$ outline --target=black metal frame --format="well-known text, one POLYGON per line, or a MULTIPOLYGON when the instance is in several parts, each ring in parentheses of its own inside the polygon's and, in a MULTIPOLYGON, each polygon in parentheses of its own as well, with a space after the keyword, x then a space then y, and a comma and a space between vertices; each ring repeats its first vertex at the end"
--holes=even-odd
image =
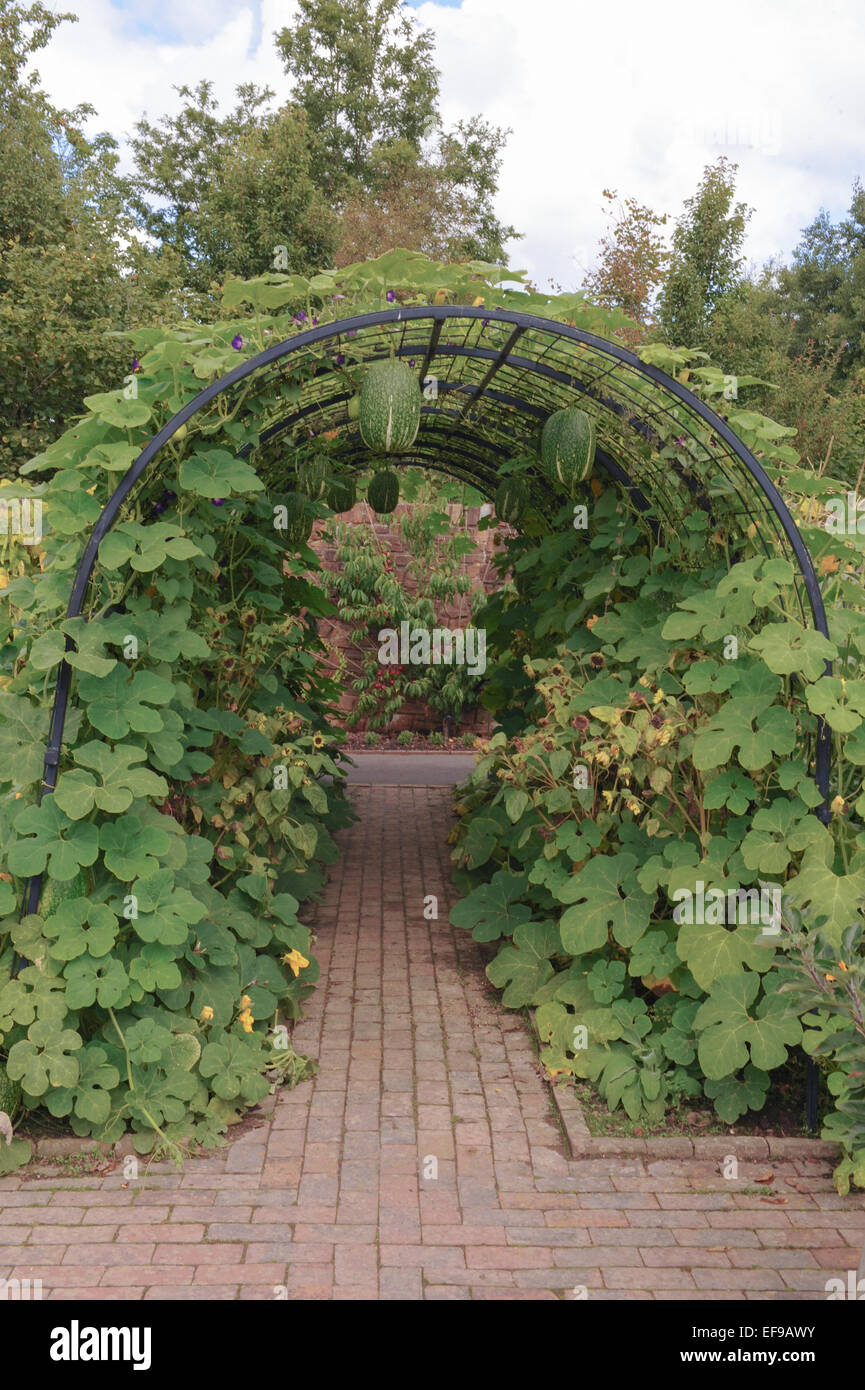
MULTIPOLYGON (((120 515, 123 504, 165 444, 215 398, 259 372, 308 348, 383 325, 429 323, 430 330, 419 373, 423 381, 438 355, 486 360, 489 365, 478 383, 448 383, 449 388, 468 391, 466 402, 454 412, 434 409, 424 414, 452 418, 451 438, 469 424, 472 409, 486 396, 538 424, 546 415, 542 408, 510 393, 489 390, 494 377, 506 366, 548 380, 571 395, 582 390, 603 409, 616 415, 645 439, 658 441, 652 423, 626 412, 620 402, 580 383, 576 377, 546 362, 511 352, 532 331, 588 348, 610 361, 601 378, 612 381, 619 365, 639 373, 684 407, 727 446, 726 463, 738 463, 739 479, 757 495, 765 510, 772 512, 795 557, 816 629, 828 637, 826 615, 813 562, 783 499, 757 459, 721 418, 687 388, 628 349, 567 324, 525 313, 479 307, 445 305, 396 307, 316 326, 273 345, 202 390, 155 434, 117 486, 92 531, 75 574, 66 619, 80 616, 102 540, 120 515), (503 346, 442 345, 441 334, 449 321, 477 322, 485 329, 492 323, 505 325, 510 331, 503 346)), ((73 670, 65 660, 60 667, 53 703, 40 794, 55 790, 73 670)), ((816 746, 816 781, 825 803, 817 811, 822 819, 829 820, 828 802, 831 747, 829 730, 821 719, 816 746)), ((629 490, 641 513, 652 509, 640 488, 610 453, 599 447, 598 458, 608 473, 629 490)), ((36 912, 41 890, 41 874, 29 880, 24 912, 36 912)), ((304 410, 294 410, 262 435, 262 442, 303 417, 304 410)), ((419 348, 400 345, 399 355, 420 354, 419 348)), ((487 445, 492 458, 486 471, 495 473, 495 447, 487 445)), ((329 405, 345 402, 347 396, 334 394, 329 405)), ((73 650, 72 638, 66 637, 66 651, 73 650)), ((432 463, 423 457, 403 461, 432 463)), ((681 473, 693 493, 692 480, 681 473)))

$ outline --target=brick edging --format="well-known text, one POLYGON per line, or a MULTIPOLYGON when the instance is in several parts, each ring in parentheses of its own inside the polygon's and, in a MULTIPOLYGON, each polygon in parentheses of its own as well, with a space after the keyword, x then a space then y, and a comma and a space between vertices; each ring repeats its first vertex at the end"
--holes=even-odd
MULTIPOLYGON (((771 1136, 718 1136, 690 1138, 686 1136, 660 1136, 641 1138, 591 1135, 583 1110, 570 1082, 555 1082, 545 1077, 572 1159, 642 1156, 652 1159, 699 1158, 721 1159, 732 1153, 740 1159, 788 1159, 799 1158, 837 1161, 840 1155, 839 1144, 817 1139, 771 1136)), ((534 1010, 530 1008, 527 1013, 535 1040, 540 1043, 534 1010)))

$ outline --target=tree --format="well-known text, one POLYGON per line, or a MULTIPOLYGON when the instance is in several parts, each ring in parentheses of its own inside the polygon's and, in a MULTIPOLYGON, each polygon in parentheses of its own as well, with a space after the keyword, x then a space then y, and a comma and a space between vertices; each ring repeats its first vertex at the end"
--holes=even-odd
POLYGON ((794 252, 793 263, 781 276, 781 291, 787 313, 795 326, 795 344, 799 352, 806 351, 809 341, 814 343, 820 352, 837 356, 838 376, 845 377, 865 363, 865 191, 856 179, 847 218, 834 225, 823 208, 804 231, 802 240, 794 252))
POLYGON ((458 123, 453 132, 441 134, 431 155, 421 159, 407 142, 384 146, 374 151, 372 185, 369 190, 358 188, 343 207, 341 239, 335 262, 340 266, 379 255, 395 246, 421 251, 432 258, 452 262, 471 259, 497 262, 504 259, 504 242, 517 235, 513 227, 502 225, 493 213, 491 199, 496 187, 500 151, 507 134, 477 119, 458 123))
POLYGON ((40 86, 37 71, 24 74, 35 53, 47 46, 56 28, 65 21, 76 22, 73 14, 53 14, 38 3, 26 7, 15 0, 0 0, 0 242, 37 243, 46 232, 59 228, 64 192, 64 170, 57 142, 64 136, 67 150, 81 139, 75 128, 78 119, 93 109, 84 105, 72 113, 54 109, 40 86))
POLYGON ((312 151, 306 115, 291 103, 277 110, 267 109, 274 92, 247 84, 237 88, 235 109, 221 117, 210 83, 202 80, 194 90, 184 85, 177 90, 185 102, 180 112, 152 124, 145 118, 138 122, 132 144, 135 160, 133 203, 143 229, 163 247, 171 247, 185 261, 188 283, 201 293, 227 275, 256 276, 272 268, 279 247, 279 268, 301 273, 327 265, 332 258, 338 226, 310 175, 312 151))
POLYGON ((733 203, 737 165, 731 164, 726 156, 721 156, 716 163, 705 167, 702 179, 694 196, 685 202, 685 211, 677 222, 673 238, 669 272, 659 300, 659 320, 666 338, 675 345, 703 347, 716 306, 724 295, 729 294, 741 281, 744 260, 742 249, 747 224, 752 212, 744 203, 733 203))
POLYGON ((93 109, 83 105, 70 112, 54 108, 41 88, 37 72, 23 75, 34 53, 47 44, 58 24, 72 16, 52 15, 37 3, 27 8, 11 0, 0 0, 0 421, 0 475, 16 475, 20 464, 47 445, 81 409, 82 398, 113 380, 118 386, 131 368, 131 349, 113 334, 160 316, 176 318, 183 309, 182 267, 175 259, 150 252, 135 239, 124 181, 118 177, 116 142, 108 135, 85 139, 78 122, 93 109))
POLYGON ((419 156, 422 141, 437 122, 438 72, 433 63, 433 36, 419 28, 400 0, 299 0, 297 23, 277 34, 277 46, 294 86, 294 98, 304 109, 317 136, 312 172, 317 183, 336 201, 343 201, 352 182, 368 188, 375 182, 374 148, 404 142, 419 156))
POLYGON ((606 216, 616 218, 607 234, 600 241, 598 266, 584 278, 583 288, 593 300, 604 307, 621 309, 642 328, 646 328, 652 319, 654 295, 661 283, 669 253, 664 239, 656 229, 667 224, 667 214, 658 215, 632 197, 616 203, 616 190, 604 189, 603 196, 611 206, 605 208, 606 216))

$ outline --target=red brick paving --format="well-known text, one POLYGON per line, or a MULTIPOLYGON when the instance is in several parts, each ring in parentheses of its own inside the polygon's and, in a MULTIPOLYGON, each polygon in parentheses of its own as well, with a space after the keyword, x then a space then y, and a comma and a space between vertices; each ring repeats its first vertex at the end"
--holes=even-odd
POLYGON ((449 789, 358 787, 353 792, 362 819, 343 836, 344 852, 315 918, 322 978, 294 1044, 320 1061, 318 1078, 278 1097, 263 1123, 235 1140, 223 1153, 184 1166, 154 1165, 140 1176, 0 1178, 0 1277, 41 1279, 45 1297, 131 1299, 634 1299, 824 1299, 826 1281, 858 1267, 865 1234, 865 1197, 837 1197, 826 1164, 807 1159, 741 1162, 735 1183, 721 1178, 716 1160, 630 1158, 569 1161, 522 1018, 502 1009, 486 982, 480 950, 466 934, 449 927, 449 789), (770 1166, 775 1174, 772 1199, 753 1194, 753 1183, 770 1166), (424 919, 424 898, 438 897, 438 919, 424 919))

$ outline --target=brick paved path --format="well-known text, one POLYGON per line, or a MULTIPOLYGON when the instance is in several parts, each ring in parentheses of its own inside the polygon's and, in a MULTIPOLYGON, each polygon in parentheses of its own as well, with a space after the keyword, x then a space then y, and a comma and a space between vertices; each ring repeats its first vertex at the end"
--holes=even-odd
POLYGON ((823 1299, 826 1280, 856 1269, 865 1235, 865 1197, 837 1198, 823 1164, 813 1161, 740 1163, 738 1181, 725 1181, 714 1161, 630 1159, 568 1160, 522 1019, 501 1009, 486 983, 479 947, 447 923, 449 790, 361 786, 352 792, 362 819, 342 837, 345 851, 316 918, 323 977, 295 1043, 321 1062, 318 1079, 278 1098, 263 1122, 234 1140, 226 1152, 187 1164, 181 1175, 165 1164, 130 1182, 117 1170, 104 1177, 0 1178, 0 1276, 41 1278, 46 1296, 72 1298, 511 1299, 823 1299), (776 1198, 753 1195, 753 1183, 772 1168, 776 1198), (422 916, 427 894, 438 896, 438 920, 422 916))

